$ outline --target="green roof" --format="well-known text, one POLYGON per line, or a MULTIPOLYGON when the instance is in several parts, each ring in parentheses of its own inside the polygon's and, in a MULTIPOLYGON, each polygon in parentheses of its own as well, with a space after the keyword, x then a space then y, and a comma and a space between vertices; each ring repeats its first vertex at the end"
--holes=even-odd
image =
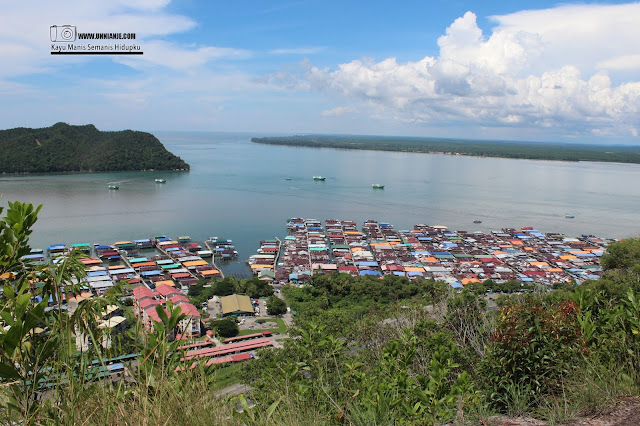
POLYGON ((181 265, 175 264, 169 264, 165 265, 161 265, 161 268, 164 269, 173 269, 181 267, 181 265))

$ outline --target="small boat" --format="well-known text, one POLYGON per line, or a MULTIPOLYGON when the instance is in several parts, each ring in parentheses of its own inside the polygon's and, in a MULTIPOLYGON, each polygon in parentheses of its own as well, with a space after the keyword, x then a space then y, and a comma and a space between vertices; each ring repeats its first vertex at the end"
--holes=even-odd
POLYGON ((155 183, 166 183, 166 180, 165 179, 157 178, 156 180, 155 178, 155 183))
POLYGON ((287 181, 291 181, 293 179, 291 177, 287 177, 286 179, 287 181))
POLYGON ((325 181, 326 178, 322 176, 313 176, 313 180, 316 181, 325 181))
POLYGON ((475 219, 477 220, 473 220, 473 223, 480 224, 478 223, 482 223, 482 220, 481 220, 475 219))
POLYGON ((372 188, 375 189, 384 189, 384 185, 380 184, 372 184, 372 188))
POLYGON ((108 189, 111 190, 118 190, 120 186, 116 185, 110 184, 112 185, 108 185, 108 189))
POLYGON ((576 218, 575 217, 575 216, 570 214, 565 214, 565 218, 570 219, 576 218))

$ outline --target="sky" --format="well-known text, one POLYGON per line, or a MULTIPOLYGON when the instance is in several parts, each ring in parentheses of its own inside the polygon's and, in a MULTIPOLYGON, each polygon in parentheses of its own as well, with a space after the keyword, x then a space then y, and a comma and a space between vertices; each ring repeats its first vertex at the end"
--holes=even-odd
POLYGON ((73 124, 95 124, 100 130, 137 130, 232 131, 277 134, 331 133, 620 144, 640 144, 640 3, 611 1, 591 2, 424 0, 409 1, 257 0, 230 1, 210 0, 12 1, 0 0, 0 128, 45 127, 61 121, 73 124), (77 32, 132 32, 143 55, 52 55, 51 25, 74 25, 77 32))

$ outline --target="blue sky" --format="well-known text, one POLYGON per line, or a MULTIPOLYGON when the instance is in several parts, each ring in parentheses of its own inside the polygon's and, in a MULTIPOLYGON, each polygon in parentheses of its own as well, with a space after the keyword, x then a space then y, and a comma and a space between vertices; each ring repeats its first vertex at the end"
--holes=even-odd
POLYGON ((468 1, 252 1, 136 0, 43 2, 30 0, 4 4, 0 24, 0 128, 48 126, 61 120, 74 124, 94 123, 100 129, 248 131, 270 133, 346 133, 579 142, 640 144, 640 3, 616 2, 583 3, 468 1), (79 32, 135 32, 143 56, 50 56, 49 25, 75 24, 79 32))

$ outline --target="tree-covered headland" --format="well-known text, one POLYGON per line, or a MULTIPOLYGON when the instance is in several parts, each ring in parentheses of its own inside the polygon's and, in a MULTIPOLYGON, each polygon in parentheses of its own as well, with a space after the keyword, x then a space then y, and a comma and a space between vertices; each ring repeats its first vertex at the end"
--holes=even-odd
POLYGON ((251 141, 255 143, 301 147, 388 151, 400 152, 429 153, 521 159, 533 159, 567 161, 588 161, 630 163, 640 163, 640 146, 624 146, 548 143, 496 141, 482 141, 428 138, 384 136, 363 136, 323 135, 297 135, 295 136, 252 138, 251 141))
POLYGON ((30 173, 75 172, 128 171, 161 170, 189 170, 189 165, 180 158, 169 152, 157 138, 149 133, 129 130, 113 132, 98 131, 94 125, 74 126, 63 123, 58 123, 50 127, 38 129, 20 128, 0 130, 0 173, 30 173))

